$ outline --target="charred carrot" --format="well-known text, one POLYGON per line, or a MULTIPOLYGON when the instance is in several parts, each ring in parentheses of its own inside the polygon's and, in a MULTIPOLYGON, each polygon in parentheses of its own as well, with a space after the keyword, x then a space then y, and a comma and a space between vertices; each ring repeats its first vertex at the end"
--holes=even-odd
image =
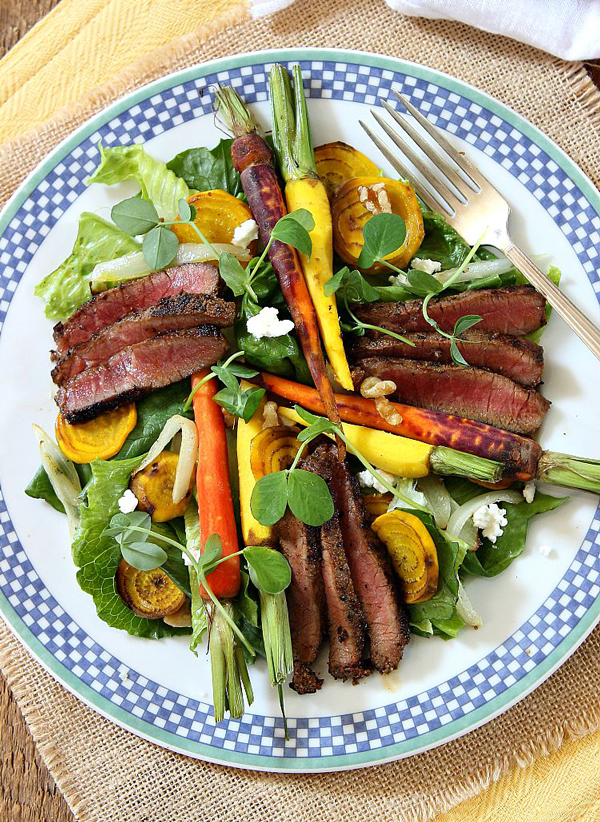
MULTIPOLYGON (((436 446, 444 446, 466 453, 501 462, 505 465, 504 477, 526 482, 536 476, 538 463, 542 454, 542 448, 534 441, 478 422, 397 403, 391 403, 403 420, 398 424, 393 424, 385 420, 377 411, 374 400, 352 395, 341 395, 335 394, 339 415, 345 421, 397 434, 436 446)), ((267 390, 286 400, 296 403, 315 413, 324 413, 324 407, 317 392, 311 388, 268 373, 262 373, 262 383, 267 390)))
MULTIPOLYGON (((220 114, 235 138, 231 147, 231 155, 234 166, 241 176, 241 183, 253 216, 258 226, 261 241, 266 247, 275 224, 288 213, 273 162, 273 154, 269 146, 258 134, 252 116, 235 90, 229 87, 219 89, 216 95, 216 104, 220 114)), ((340 420, 331 385, 327 376, 316 314, 304 277, 298 253, 293 247, 276 240, 271 245, 268 253, 298 334, 299 340, 328 418, 339 425, 340 420)))
MULTIPOLYGON (((201 552, 210 534, 218 534, 222 542, 222 557, 232 557, 219 565, 206 577, 212 593, 221 600, 236 597, 240 587, 240 556, 234 556, 239 550, 229 474, 226 432, 222 411, 212 399, 218 390, 215 380, 209 380, 199 387, 193 398, 194 415, 198 433, 198 452, 197 485, 201 552)), ((206 369, 192 376, 192 388, 210 372, 206 369)), ((201 585, 201 594, 206 600, 209 596, 201 585)))

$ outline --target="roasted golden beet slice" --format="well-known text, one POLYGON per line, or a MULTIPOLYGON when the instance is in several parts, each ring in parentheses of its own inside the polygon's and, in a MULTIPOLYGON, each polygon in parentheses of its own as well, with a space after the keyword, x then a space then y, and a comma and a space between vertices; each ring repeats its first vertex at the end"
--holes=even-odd
POLYGON ((282 426, 275 426, 264 429, 251 441, 251 455, 250 459, 252 472, 256 481, 267 474, 289 468, 301 445, 297 439, 298 429, 294 427, 282 426))
POLYGON ((436 547, 427 529, 418 517, 404 511, 394 510, 378 517, 372 524, 372 529, 386 546, 396 573, 400 579, 404 602, 408 604, 427 601, 437 592, 439 571, 436 547))
POLYGON ((172 581, 165 572, 158 568, 151 571, 141 571, 135 568, 122 559, 117 569, 116 582, 118 592, 125 604, 137 615, 150 619, 158 619, 179 611, 184 604, 186 599, 185 595, 172 581))
MULTIPOLYGON (((365 225, 374 214, 387 212, 396 214, 403 218, 406 228, 406 235, 403 244, 385 259, 398 268, 403 269, 419 249, 424 237, 424 229, 422 216, 419 204, 413 189, 407 184, 400 181, 387 178, 366 176, 349 179, 337 190, 332 202, 333 235, 335 251, 347 263, 355 267, 363 245, 363 230, 365 225)), ((373 273, 390 272, 382 263, 375 263, 369 271, 373 273)))
POLYGON ((59 412, 55 426, 56 439, 62 452, 74 462, 81 464, 89 463, 96 459, 108 459, 118 453, 128 436, 135 426, 137 421, 137 414, 135 402, 106 412, 95 418, 86 422, 71 424, 59 412))
POLYGON ((367 176, 375 176, 379 175, 379 169, 368 157, 358 150, 341 141, 337 141, 318 146, 315 150, 315 160, 318 173, 325 187, 330 199, 341 185, 351 178, 367 176))
MULTIPOLYGON (((235 228, 248 220, 252 219, 252 214, 248 206, 236 197, 222 190, 211 190, 195 194, 188 198, 188 202, 196 207, 197 212, 194 222, 210 243, 217 243, 232 244, 235 228)), ((189 225, 175 223, 172 228, 180 243, 201 243, 200 239, 194 228, 189 225)), ((253 243, 251 247, 255 249, 257 243, 253 243)))
POLYGON ((193 476, 190 485, 190 489, 179 503, 173 503, 173 489, 179 457, 176 453, 169 451, 162 451, 152 462, 132 477, 130 484, 130 488, 137 498, 139 503, 138 508, 148 513, 154 522, 163 522, 183 515, 190 498, 193 481, 193 476))

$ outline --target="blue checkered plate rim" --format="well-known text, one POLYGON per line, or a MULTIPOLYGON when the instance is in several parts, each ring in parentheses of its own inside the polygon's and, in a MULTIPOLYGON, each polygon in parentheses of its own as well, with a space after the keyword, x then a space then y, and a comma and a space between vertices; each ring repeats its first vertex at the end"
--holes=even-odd
MULTIPOLYGON (((110 720, 158 744, 195 757, 240 767, 271 770, 317 771, 366 766, 415 754, 465 733, 493 718, 530 692, 571 654, 600 618, 599 512, 588 500, 584 524, 569 563, 548 593, 531 604, 526 618, 509 634, 449 676, 401 698, 369 699, 341 714, 339 696, 328 713, 289 715, 290 738, 286 742, 280 716, 250 709, 243 718, 215 725, 209 700, 195 699, 161 683, 160 671, 153 677, 143 674, 124 662, 81 627, 78 613, 70 613, 59 603, 28 556, 26 540, 16 532, 6 502, 8 477, 3 471, 0 495, 0 608, 6 622, 34 656, 71 692, 110 720)), ((61 216, 76 206, 86 187, 84 181, 96 164, 98 140, 108 146, 149 140, 210 114, 210 95, 200 96, 200 89, 217 82, 233 84, 250 104, 266 101, 268 68, 274 62, 301 63, 311 107, 328 100, 336 112, 346 105, 372 106, 389 97, 391 87, 401 90, 435 123, 479 158, 498 167, 500 174, 548 215, 578 260, 581 285, 595 303, 599 295, 600 197, 590 181, 556 145, 519 115, 473 87, 439 72, 406 61, 363 53, 316 49, 261 52, 224 59, 186 69, 142 88, 95 116, 51 153, 16 192, 0 218, 0 336, 12 302, 32 259, 61 216)), ((409 661, 404 661, 403 678, 410 677, 409 661)), ((29 501, 32 517, 36 517, 36 501, 29 501)), ((373 149, 364 148, 378 162, 373 149)))

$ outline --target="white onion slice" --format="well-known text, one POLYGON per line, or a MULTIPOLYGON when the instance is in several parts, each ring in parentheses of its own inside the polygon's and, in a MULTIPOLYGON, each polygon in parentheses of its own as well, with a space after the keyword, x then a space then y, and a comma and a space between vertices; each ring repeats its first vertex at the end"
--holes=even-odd
POLYGON ((427 501, 427 505, 432 512, 435 520, 436 526, 441 529, 445 529, 448 524, 452 511, 452 499, 444 484, 442 479, 434 475, 429 475, 419 480, 419 487, 422 491, 427 501))
POLYGON ((67 459, 60 449, 48 434, 35 423, 33 427, 39 445, 42 465, 58 498, 63 505, 68 519, 71 537, 80 522, 80 504, 81 484, 77 472, 73 463, 67 459))
POLYGON ((483 621, 481 617, 474 607, 466 592, 462 583, 459 579, 458 596, 456 607, 457 613, 466 624, 477 628, 482 627, 483 621))
POLYGON ((174 415, 168 419, 159 436, 150 449, 146 457, 134 473, 136 474, 152 462, 165 448, 180 431, 181 433, 181 444, 172 495, 173 502, 178 503, 184 498, 188 490, 197 458, 198 439, 196 426, 193 421, 179 415, 174 415))
POLYGON ((523 497, 521 492, 506 490, 494 491, 478 496, 459 507, 451 516, 446 530, 449 536, 454 537, 458 537, 462 534, 463 528, 473 514, 482 506, 500 502, 506 502, 516 504, 523 501, 523 497))
MULTIPOLYGON (((117 283, 139 278, 152 273, 152 269, 145 260, 143 253, 139 251, 111 260, 99 263, 94 268, 90 276, 90 284, 93 292, 101 290, 104 284, 117 283)), ((186 243, 180 245, 171 266, 204 261, 215 260, 215 253, 205 244, 186 243)), ((251 255, 249 251, 233 245, 214 243, 213 247, 217 253, 230 253, 241 261, 250 261, 251 255)))
MULTIPOLYGON (((496 259, 473 262, 468 265, 455 282, 459 283, 470 282, 489 277, 506 273, 516 266, 506 257, 501 257, 496 259)), ((433 275, 439 282, 444 283, 448 281, 458 269, 454 268, 438 272, 433 275)), ((546 268, 551 259, 550 255, 536 255, 534 258, 539 268, 546 268)))

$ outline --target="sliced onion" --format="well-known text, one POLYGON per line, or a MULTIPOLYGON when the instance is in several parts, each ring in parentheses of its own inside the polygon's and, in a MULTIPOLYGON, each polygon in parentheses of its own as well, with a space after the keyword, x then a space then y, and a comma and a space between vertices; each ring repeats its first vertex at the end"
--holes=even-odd
MULTIPOLYGON (((499 275, 506 273, 514 268, 514 264, 506 257, 501 257, 496 259, 473 262, 468 265, 455 282, 459 283, 476 281, 476 280, 499 275)), ((444 283, 448 281, 458 269, 454 268, 438 272, 433 275, 439 282, 444 283)), ((535 260, 539 267, 545 267, 550 261, 550 255, 536 255, 535 260)))
POLYGON ((427 505, 432 512, 435 520, 436 526, 441 529, 445 529, 448 524, 452 511, 452 499, 442 479, 434 475, 429 475, 419 480, 419 487, 422 491, 427 501, 427 505))
POLYGON ((80 517, 80 496, 82 489, 78 474, 73 463, 67 459, 57 445, 47 433, 37 425, 33 425, 34 432, 38 440, 40 450, 42 465, 58 498, 63 505, 67 516, 71 535, 73 534, 79 523, 80 517))
POLYGON ((416 480, 411 478, 397 478, 396 482, 391 484, 403 495, 404 499, 395 495, 388 508, 388 512, 392 511, 398 508, 404 508, 411 507, 405 500, 407 499, 412 501, 417 505, 427 507, 427 500, 424 494, 418 490, 416 480))
POLYGON ((497 490, 476 497, 460 506, 451 516, 446 530, 450 537, 458 537, 462 536, 462 532, 465 525, 475 512, 482 506, 500 502, 506 502, 516 504, 523 501, 522 492, 506 490, 497 490))
MULTIPOLYGON (((111 260, 99 263, 94 268, 90 276, 90 284, 93 292, 101 291, 106 284, 117 283, 139 278, 150 274, 153 270, 145 260, 143 253, 139 251, 111 260)), ((215 254, 206 244, 185 243, 180 245, 171 266, 197 262, 203 262, 215 259, 215 254)), ((248 261, 252 258, 249 251, 233 245, 216 243, 212 246, 218 254, 225 252, 231 254, 241 261, 248 261)))
POLYGON ((139 472, 153 461, 165 448, 180 431, 181 433, 181 444, 172 495, 173 502, 178 503, 183 499, 188 491, 197 457, 198 440, 196 427, 193 421, 179 415, 174 415, 168 419, 159 436, 150 449, 147 455, 134 474, 139 472))
POLYGON ((456 607, 457 613, 464 622, 468 625, 478 628, 483 625, 483 620, 474 607, 466 592, 462 583, 459 579, 458 596, 456 607))

